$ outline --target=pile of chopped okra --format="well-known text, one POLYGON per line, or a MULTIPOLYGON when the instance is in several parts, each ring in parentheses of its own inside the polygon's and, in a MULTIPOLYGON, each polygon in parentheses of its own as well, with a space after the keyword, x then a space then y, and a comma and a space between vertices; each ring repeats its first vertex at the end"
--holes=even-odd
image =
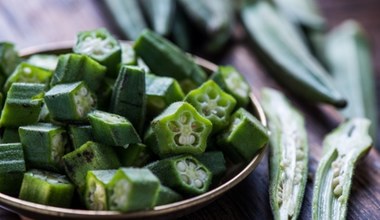
POLYGON ((210 188, 218 185, 226 170, 226 160, 232 163, 248 163, 268 141, 268 131, 246 108, 250 103, 250 87, 244 79, 233 67, 221 66, 209 77, 193 59, 174 45, 151 31, 145 30, 132 45, 120 43, 103 28, 79 33, 72 53, 57 55, 37 54, 25 59, 20 58, 11 43, 0 43, 0 74, 3 87, 4 102, 0 120, 1 131, 0 158, 0 192, 16 196, 24 200, 58 207, 85 208, 93 210, 114 210, 124 212, 151 209, 156 206, 171 203, 207 192, 210 188))

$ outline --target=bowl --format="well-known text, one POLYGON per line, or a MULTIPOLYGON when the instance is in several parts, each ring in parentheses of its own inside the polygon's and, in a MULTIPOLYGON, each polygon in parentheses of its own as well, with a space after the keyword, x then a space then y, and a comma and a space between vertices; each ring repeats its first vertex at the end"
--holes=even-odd
MULTIPOLYGON (((239 164, 228 167, 226 174, 221 183, 214 187, 209 191, 201 195, 174 203, 155 207, 153 210, 149 210, 127 213, 123 213, 112 211, 97 211, 61 208, 43 205, 38 204, 26 201, 0 193, 0 206, 8 210, 27 218, 44 219, 165 219, 176 218, 193 212, 205 206, 218 198, 244 179, 257 167, 266 151, 267 145, 258 152, 258 153, 249 163, 239 164)), ((21 57, 27 57, 34 54, 57 54, 70 52, 74 42, 60 42, 27 48, 20 51, 21 57)), ((250 112, 254 114, 261 122, 264 126, 268 126, 266 120, 262 107, 252 93, 250 94, 251 102, 249 108, 250 112)), ((217 69, 217 65, 198 57, 194 57, 197 64, 203 68, 206 72, 211 73, 217 69)), ((129 42, 121 42, 124 43, 131 43, 129 42)))

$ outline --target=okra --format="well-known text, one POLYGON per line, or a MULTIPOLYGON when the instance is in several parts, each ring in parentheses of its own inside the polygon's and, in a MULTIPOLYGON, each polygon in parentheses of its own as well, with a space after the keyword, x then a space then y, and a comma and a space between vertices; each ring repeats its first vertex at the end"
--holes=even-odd
POLYGON ((353 118, 343 123, 337 128, 325 137, 323 144, 323 155, 316 172, 313 192, 312 209, 312 219, 345 219, 347 210, 347 205, 353 176, 355 167, 358 160, 368 152, 372 144, 371 136, 368 133, 370 122, 368 119, 360 118, 353 118))
POLYGON ((155 206, 158 206, 173 203, 182 200, 183 198, 180 194, 171 189, 170 188, 163 185, 160 185, 159 191, 156 202, 155 201, 155 206))
POLYGON ((1 84, 4 82, 5 78, 12 74, 12 73, 21 60, 17 52, 13 43, 7 42, 0 42, 0 66, 1 84))
POLYGON ((203 83, 207 78, 205 73, 194 61, 190 56, 186 54, 182 51, 176 46, 167 40, 163 38, 157 34, 146 29, 139 37, 135 42, 134 47, 136 54, 141 57, 148 66, 152 72, 158 75, 172 77, 178 80, 181 84, 186 83, 191 84, 191 87, 196 87, 203 83))
POLYGON ((145 118, 146 108, 145 78, 145 73, 141 68, 133 66, 123 65, 120 70, 119 74, 116 80, 112 94, 111 102, 110 107, 110 112, 120 115, 128 119, 133 125, 140 134, 142 131, 145 118))
POLYGON ((0 143, 20 143, 20 140, 18 132, 18 128, 4 128, 2 132, 1 139, 0 138, 0 143))
POLYGON ((112 96, 113 88, 114 90, 115 79, 110 78, 106 77, 103 81, 99 88, 96 92, 97 96, 97 106, 99 110, 104 110, 108 111, 110 105, 110 101, 112 96))
POLYGON ((106 67, 107 67, 107 76, 112 77, 116 77, 118 72, 118 66, 121 61, 121 49, 119 41, 114 38, 107 30, 103 28, 99 28, 91 31, 85 31, 77 33, 77 38, 76 43, 73 49, 75 53, 88 55, 90 57, 106 67))
POLYGON ((75 82, 76 83, 60 84, 55 86, 48 91, 45 95, 44 100, 46 104, 52 118, 58 121, 69 122, 82 122, 87 120, 87 115, 96 105, 96 98, 90 90, 83 81, 75 82))
POLYGON ((192 46, 191 43, 192 43, 190 34, 191 32, 189 22, 186 18, 181 12, 177 10, 174 18, 172 30, 172 38, 174 43, 180 48, 184 51, 190 51, 192 46))
POLYGON ((239 108, 232 116, 230 125, 223 133, 219 134, 218 139, 218 144, 224 152, 231 159, 235 162, 248 161, 252 160, 261 148, 263 148, 268 141, 269 137, 269 133, 267 129, 253 115, 243 108, 239 108))
POLYGON ((63 156, 63 160, 66 174, 70 179, 78 188, 79 192, 83 193, 85 186, 87 172, 91 170, 95 170, 114 169, 118 168, 120 165, 116 154, 111 147, 90 141, 88 141, 79 148, 63 156))
POLYGON ((142 142, 136 131, 130 122, 125 118, 121 116, 97 110, 96 110, 88 114, 88 117, 93 130, 94 139, 101 143, 112 146, 121 146, 127 148, 129 144, 133 144, 142 142))
POLYGON ((179 84, 174 78, 157 76, 152 74, 146 74, 145 81, 146 86, 147 106, 148 112, 150 117, 155 117, 160 113, 168 106, 173 103, 177 101, 182 101, 184 98, 184 94, 179 84))
POLYGON ((249 85, 241 73, 240 73, 232 66, 219 66, 217 71, 212 74, 211 79, 215 81, 224 91, 231 95, 235 98, 237 102, 237 106, 243 107, 247 106, 250 100, 250 94, 251 90, 249 85))
POLYGON ((50 86, 52 87, 58 84, 71 83, 79 81, 84 81, 89 88, 94 92, 101 86, 106 70, 106 68, 88 56, 87 55, 73 54, 65 54, 59 56, 58 64, 51 81, 50 86))
POLYGON ((9 143, 7 144, 0 144, 0 177, 1 175, 0 182, 0 192, 12 195, 17 195, 20 189, 23 177, 23 173, 26 171, 23 150, 21 143, 9 143))
POLYGON ((51 71, 53 71, 56 69, 58 62, 58 57, 57 55, 49 54, 36 54, 31 56, 25 61, 28 63, 35 66, 51 71))
POLYGON ((133 45, 129 43, 125 43, 121 42, 120 44, 122 52, 122 59, 121 63, 123 64, 130 65, 136 65, 137 63, 137 58, 132 46, 133 45))
POLYGON ((70 125, 69 128, 69 135, 74 149, 76 149, 80 147, 88 141, 94 141, 93 132, 93 130, 91 126, 89 125, 70 125))
POLYGON ((30 167, 49 170, 55 172, 59 172, 62 168, 62 158, 66 150, 70 146, 67 146, 68 142, 68 136, 65 129, 62 127, 51 124, 45 123, 39 123, 34 125, 20 126, 19 131, 20 140, 23 145, 26 163, 30 167))
POLYGON ((14 71, 8 78, 4 86, 3 91, 6 93, 9 89, 12 84, 16 82, 35 83, 45 84, 47 85, 52 75, 52 72, 38 67, 25 62, 23 62, 18 65, 14 71))
POLYGON ((146 13, 150 25, 155 32, 162 36, 168 36, 171 30, 174 14, 175 5, 175 1, 173 0, 163 0, 159 1, 153 0, 142 0, 141 3, 146 13))
POLYGON ((376 142, 377 124, 377 112, 375 84, 375 78, 373 66, 371 59, 370 45, 360 25, 354 21, 346 21, 330 33, 326 39, 325 55, 327 63, 331 70, 334 82, 348 101, 348 104, 346 108, 342 109, 342 113, 346 118, 355 117, 367 117, 372 123, 370 129, 370 133, 374 142, 376 142))
POLYGON ((230 117, 234 109, 236 104, 236 100, 232 96, 224 92, 214 81, 210 80, 202 84, 199 88, 198 88, 189 92, 184 100, 194 106, 200 114, 208 119, 212 122, 213 126, 213 134, 227 127, 230 121, 230 117))
POLYGON ((144 168, 120 168, 115 174, 111 181, 107 186, 108 202, 110 210, 125 212, 143 210, 152 209, 154 206, 159 192, 160 182, 156 176, 149 170, 144 168))
POLYGON ((73 184, 71 184, 65 175, 50 172, 46 171, 38 170, 33 169, 25 173, 22 184, 19 197, 20 199, 40 204, 59 207, 69 208, 73 197, 75 188, 73 184))
POLYGON ((212 174, 205 166, 192 156, 183 155, 185 156, 177 156, 157 161, 147 165, 146 167, 152 171, 160 180, 162 184, 187 195, 198 195, 203 193, 207 191, 211 183, 212 179, 212 174))
POLYGON ((214 184, 215 183, 217 183, 224 175, 227 169, 226 165, 226 161, 222 152, 220 151, 209 151, 202 154, 194 156, 194 157, 206 167, 207 167, 212 174, 214 184))
POLYGON ((50 114, 50 113, 46 105, 47 104, 43 104, 38 118, 38 122, 49 122, 51 121, 50 114))
POLYGON ((45 85, 41 84, 23 83, 13 83, 8 91, 4 106, 2 112, 0 120, 0 126, 3 127, 18 127, 18 126, 36 123, 38 121, 43 102, 44 92, 45 85))
POLYGON ((301 208, 307 179, 308 167, 308 152, 307 133, 305 127, 304 117, 291 105, 284 95, 277 91, 272 89, 267 88, 262 91, 262 102, 264 110, 268 118, 269 123, 269 128, 271 132, 270 141, 270 155, 269 159, 270 165, 270 201, 273 215, 275 219, 297 219, 301 208))
POLYGON ((122 166, 127 167, 141 167, 147 164, 152 157, 153 157, 152 153, 146 145, 139 143, 137 144, 131 144, 126 148, 115 148, 115 150, 119 158, 119 160, 122 166))
POLYGON ((106 187, 107 185, 111 180, 114 176, 116 172, 116 170, 93 170, 87 172, 86 181, 86 187, 84 195, 84 198, 87 209, 92 210, 108 210, 107 196, 107 192, 106 187))
POLYGON ((316 102, 322 102, 334 105, 338 107, 343 107, 347 104, 345 100, 332 83, 331 77, 326 72, 323 68, 312 56, 303 42, 301 38, 291 23, 265 1, 261 1, 244 7, 241 12, 242 20, 255 48, 268 68, 273 75, 293 92, 299 96, 304 98, 309 101, 316 102))
POLYGON ((154 153, 155 153, 161 157, 166 157, 171 155, 184 154, 200 154, 204 152, 206 148, 207 139, 212 129, 212 123, 206 118, 199 114, 193 106, 185 102, 175 102, 168 107, 165 111, 154 119, 151 123, 151 131, 148 132, 145 137, 147 145, 151 147, 154 153))

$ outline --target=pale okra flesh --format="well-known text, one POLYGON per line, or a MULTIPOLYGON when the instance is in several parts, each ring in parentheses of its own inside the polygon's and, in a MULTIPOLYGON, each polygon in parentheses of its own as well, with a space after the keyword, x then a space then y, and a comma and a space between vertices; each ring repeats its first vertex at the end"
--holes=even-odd
POLYGON ((262 102, 264 110, 268 118, 268 124, 271 132, 270 139, 270 155, 269 159, 270 165, 270 199, 273 215, 275 219, 297 219, 301 208, 307 179, 308 165, 308 150, 307 135, 303 116, 291 105, 284 95, 277 91, 272 89, 267 88, 262 91, 262 102))
POLYGON ((318 166, 316 173, 313 192, 312 211, 312 219, 317 220, 326 220, 333 219, 342 220, 346 218, 347 206, 355 166, 358 160, 368 152, 372 144, 372 139, 368 133, 370 122, 368 119, 360 118, 353 118, 343 123, 336 129, 326 136, 323 143, 323 156, 318 166))
POLYGON ((36 54, 31 56, 25 61, 30 64, 50 71, 54 71, 57 66, 58 62, 58 56, 53 54, 36 54))
POLYGON ((84 197, 86 208, 90 209, 91 210, 108 210, 107 196, 107 192, 106 187, 107 185, 111 180, 116 172, 116 170, 93 170, 87 172, 86 181, 86 186, 85 190, 84 197))

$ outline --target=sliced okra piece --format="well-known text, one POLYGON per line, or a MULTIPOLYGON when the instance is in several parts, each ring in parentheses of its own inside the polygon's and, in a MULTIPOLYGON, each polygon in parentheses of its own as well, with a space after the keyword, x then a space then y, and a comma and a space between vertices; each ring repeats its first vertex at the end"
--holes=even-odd
POLYGON ((104 75, 105 77, 106 68, 93 59, 86 55, 74 54, 65 54, 59 56, 57 67, 52 78, 50 82, 50 86, 52 87, 58 84, 71 83, 79 81, 84 81, 89 88, 94 92, 100 87, 103 82, 104 75))
POLYGON ((173 203, 179 201, 183 199, 182 195, 181 195, 168 187, 164 186, 165 185, 160 185, 158 196, 156 202, 155 201, 155 206, 163 205, 173 203))
POLYGON ((213 81, 209 80, 203 84, 198 88, 189 92, 185 98, 184 101, 188 102, 197 109, 200 114, 208 119, 212 122, 213 126, 213 134, 227 127, 230 121, 230 117, 234 109, 236 104, 236 100, 230 95, 226 93, 213 81))
POLYGON ((42 106, 39 116, 38 122, 46 122, 46 123, 51 121, 50 114, 50 113, 45 103, 42 106))
POLYGON ((371 122, 367 119, 361 118, 353 118, 343 123, 337 128, 325 137, 323 144, 323 156, 317 168, 313 191, 312 210, 312 219, 334 219, 341 220, 346 219, 347 205, 353 176, 355 167, 359 159, 365 155, 370 149, 372 145, 372 139, 369 133, 369 127, 371 122))
POLYGON ((139 143, 137 144, 131 144, 126 148, 115 148, 115 150, 119 158, 119 160, 122 166, 127 167, 141 167, 147 164, 152 157, 153 157, 152 153, 146 145, 139 143))
POLYGON ((184 99, 184 94, 178 82, 174 78, 157 76, 152 74, 146 74, 146 84, 147 106, 149 116, 154 117, 160 113, 168 106, 173 102, 180 101, 184 99))
POLYGON ((80 193, 84 191, 85 185, 87 172, 90 170, 95 170, 114 169, 119 168, 120 164, 116 154, 111 147, 90 141, 88 141, 79 148, 63 156, 63 160, 65 169, 67 175, 70 179, 78 188, 80 193))
POLYGON ((0 177, 1 175, 0 182, 0 192, 12 195, 17 195, 20 189, 23 177, 23 174, 26 170, 24 157, 22 145, 19 143, 8 143, 6 144, 0 144, 0 177))
POLYGON ((308 147, 307 134, 303 117, 289 102, 284 95, 277 91, 272 89, 267 88, 262 91, 262 104, 269 121, 269 128, 271 132, 270 141, 270 155, 269 159, 270 165, 270 201, 273 215, 275 219, 297 219, 301 208, 307 179, 308 167, 308 147))
POLYGON ((219 66, 217 71, 212 74, 211 79, 215 81, 221 88, 236 99, 237 103, 238 106, 243 107, 247 106, 250 100, 250 94, 251 90, 249 85, 241 73, 238 72, 234 67, 230 66, 219 66))
POLYGON ((133 144, 142 142, 139 136, 131 123, 124 117, 106 112, 96 110, 88 114, 89 121, 93 129, 93 133, 94 137, 98 142, 106 144, 112 146, 121 146, 127 148, 129 144, 133 144))
POLYGON ((24 176, 19 196, 20 199, 45 205, 60 207, 69 208, 71 204, 74 193, 75 188, 73 184, 68 180, 66 176, 61 174, 40 170, 33 169, 25 173, 24 176))
POLYGON ((18 126, 36 123, 38 121, 40 112, 43 104, 44 91, 45 85, 41 84, 27 83, 13 83, 7 94, 7 96, 2 112, 0 120, 0 126, 3 127, 18 127, 18 126))
POLYGON ((117 170, 93 170, 87 172, 86 181, 86 186, 84 196, 85 204, 88 210, 108 210, 107 196, 107 192, 106 187, 107 185, 111 180, 114 176, 117 170))
POLYGON ((184 102, 175 102, 169 106, 166 110, 152 121, 150 131, 148 131, 145 138, 147 145, 151 147, 154 153, 161 157, 166 157, 171 155, 184 154, 200 154, 204 152, 206 148, 207 139, 212 129, 212 124, 209 120, 198 113, 195 108, 188 103, 184 102))
POLYGON ((88 141, 93 141, 94 139, 93 134, 93 130, 91 126, 89 125, 70 125, 69 128, 69 133, 71 141, 72 145, 73 143, 73 148, 76 149, 80 147, 88 141))
POLYGON ((81 81, 73 83, 65 84, 60 84, 55 86, 48 91, 45 95, 44 101, 47 106, 49 111, 52 118, 58 121, 78 122, 82 122, 87 120, 87 115, 96 105, 96 97, 85 84, 85 83, 81 81))
POLYGON ((240 107, 233 115, 231 119, 231 123, 225 131, 219 135, 218 140, 218 144, 224 152, 227 155, 235 162, 240 162, 244 161, 247 162, 253 159, 254 157, 261 148, 263 148, 268 141, 269 137, 269 131, 254 116, 246 110, 240 107))
POLYGON ((36 54, 31 56, 25 61, 28 63, 35 66, 51 71, 53 71, 56 69, 58 62, 58 56, 53 54, 36 54))
POLYGON ((125 43, 121 42, 120 44, 122 52, 122 57, 121 64, 132 65, 136 65, 137 63, 137 58, 134 50, 131 43, 125 43))
POLYGON ((209 151, 202 154, 194 156, 194 157, 206 167, 207 167, 212 174, 214 184, 215 183, 216 183, 221 180, 221 179, 224 175, 226 171, 226 161, 222 152, 220 151, 209 151))
POLYGON ((51 171, 58 172, 62 169, 62 158, 65 153, 67 147, 68 141, 68 136, 66 130, 62 127, 51 124, 45 123, 38 123, 38 124, 23 126, 19 127, 19 133, 20 139, 24 149, 25 159, 28 166, 30 167, 49 170, 51 171))
MULTIPOLYGON (((2 76, 3 80, 10 75, 11 75, 14 70, 19 63, 21 59, 20 58, 17 51, 16 52, 15 47, 13 43, 7 42, 0 42, 0 75, 2 76)), ((2 80, 1 84, 5 82, 3 81, 2 80)))
POLYGON ((160 180, 162 184, 171 188, 181 193, 188 195, 198 195, 203 193, 207 191, 211 183, 212 179, 212 174, 209 169, 192 156, 183 155, 185 156, 177 156, 157 161, 147 165, 146 168, 150 169, 160 180))
POLYGON ((121 49, 119 41, 114 38, 107 30, 103 28, 99 28, 91 31, 85 31, 77 33, 77 38, 76 43, 73 49, 75 53, 87 55, 97 61, 101 64, 107 67, 107 76, 114 78, 117 76, 118 71, 118 67, 121 62, 121 49))
POLYGON ((115 174, 111 181, 107 186, 107 193, 109 209, 111 210, 125 212, 143 210, 151 209, 153 208, 159 192, 160 182, 158 178, 149 170, 144 168, 120 168, 115 174))
POLYGON ((1 138, 0 142, 3 143, 20 143, 20 140, 18 132, 18 128, 4 128, 2 132, 1 138))
POLYGON ((109 110, 110 102, 112 95, 113 90, 115 82, 115 79, 114 79, 107 77, 106 77, 100 87, 96 92, 97 98, 97 106, 99 110, 103 110, 107 111, 109 110))
POLYGON ((21 62, 16 68, 13 72, 8 78, 5 84, 3 89, 5 93, 7 92, 12 84, 16 82, 35 83, 45 84, 47 85, 52 75, 52 72, 33 65, 25 62, 21 62))
POLYGON ((134 66, 123 65, 120 70, 119 74, 116 80, 113 91, 111 100, 110 109, 111 112, 125 117, 130 121, 139 133, 143 132, 142 131, 145 118, 146 108, 145 78, 145 73, 141 68, 134 66))

